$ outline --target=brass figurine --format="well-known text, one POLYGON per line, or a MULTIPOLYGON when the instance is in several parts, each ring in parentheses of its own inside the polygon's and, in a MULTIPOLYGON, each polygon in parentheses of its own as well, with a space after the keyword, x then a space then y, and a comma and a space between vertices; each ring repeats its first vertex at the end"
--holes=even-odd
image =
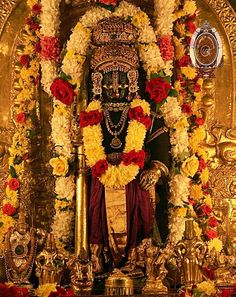
POLYGON ((21 286, 31 287, 29 279, 31 275, 35 259, 38 241, 38 237, 35 229, 29 226, 26 222, 26 218, 24 208, 20 206, 19 214, 19 218, 17 222, 13 228, 9 230, 6 236, 4 253, 5 261, 5 266, 7 278, 8 281, 21 286))
POLYGON ((201 270, 203 262, 204 257, 206 252, 206 246, 201 240, 196 237, 193 225, 193 220, 187 220, 185 224, 185 228, 184 239, 180 241, 177 245, 175 250, 178 258, 178 265, 180 266, 182 282, 188 288, 192 288, 192 284, 193 285, 197 284, 202 281, 202 274, 201 270))
POLYGON ((48 234, 45 247, 43 251, 36 257, 36 275, 39 279, 39 285, 43 285, 47 283, 55 283, 60 286, 61 279, 65 266, 65 257, 61 254, 58 253, 56 248, 55 241, 53 234, 48 234))
POLYGON ((85 257, 76 257, 76 256, 70 260, 67 264, 69 269, 71 270, 71 278, 72 288, 75 295, 79 294, 86 295, 90 295, 92 290, 93 282, 93 278, 92 263, 85 257))
POLYGON ((164 280, 168 271, 165 267, 166 262, 169 255, 169 249, 163 250, 159 247, 153 245, 151 239, 145 239, 139 247, 139 251, 141 255, 145 260, 146 270, 146 275, 147 277, 146 284, 142 290, 142 294, 168 294, 168 289, 163 283, 164 280))

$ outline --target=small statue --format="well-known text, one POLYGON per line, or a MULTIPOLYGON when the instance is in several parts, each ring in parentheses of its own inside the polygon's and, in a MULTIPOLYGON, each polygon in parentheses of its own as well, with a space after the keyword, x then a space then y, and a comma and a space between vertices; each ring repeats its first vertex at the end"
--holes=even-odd
POLYGON ((13 228, 9 230, 6 235, 4 252, 6 273, 8 281, 21 286, 31 287, 29 280, 32 272, 33 266, 35 260, 38 241, 37 230, 29 226, 26 222, 25 211, 21 205, 19 212, 19 218, 17 222, 13 228))
POLYGON ((93 283, 93 273, 92 264, 86 257, 82 257, 78 256, 80 257, 75 257, 70 260, 67 264, 68 267, 71 271, 71 281, 74 294, 90 294, 92 289, 93 283))
POLYGON ((56 247, 54 238, 53 234, 48 234, 45 247, 43 251, 36 257, 36 275, 39 279, 39 285, 43 285, 47 283, 55 283, 60 286, 61 277, 65 267, 65 257, 61 254, 58 253, 56 247))
POLYGON ((168 289, 164 286, 163 282, 165 278, 168 271, 165 267, 166 261, 169 256, 169 252, 159 249, 161 248, 153 245, 151 239, 145 239, 139 247, 139 251, 141 255, 141 257, 145 257, 146 273, 147 277, 146 284, 143 289, 141 293, 148 294, 166 294, 168 293, 168 289))
POLYGON ((216 259, 215 257, 217 267, 218 267, 215 272, 216 280, 216 284, 220 286, 228 285, 232 285, 234 284, 236 280, 236 276, 234 272, 231 269, 232 266, 230 265, 229 260, 230 256, 227 256, 224 251, 223 249, 221 252, 216 252, 216 259))

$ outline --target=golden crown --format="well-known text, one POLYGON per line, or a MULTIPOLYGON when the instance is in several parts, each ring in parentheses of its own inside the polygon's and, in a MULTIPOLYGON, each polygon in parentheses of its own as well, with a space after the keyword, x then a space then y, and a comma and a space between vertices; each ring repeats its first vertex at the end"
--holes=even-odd
POLYGON ((135 47, 131 47, 127 45, 111 45, 109 46, 102 46, 94 50, 91 60, 91 68, 95 71, 104 71, 102 72, 119 71, 128 72, 129 70, 138 69, 139 65, 139 60, 138 56, 137 51, 135 47))
POLYGON ((110 17, 112 18, 108 18, 101 20, 93 31, 93 44, 98 46, 101 45, 115 43, 129 44, 133 44, 136 42, 137 38, 137 32, 134 26, 129 22, 119 17, 110 17))

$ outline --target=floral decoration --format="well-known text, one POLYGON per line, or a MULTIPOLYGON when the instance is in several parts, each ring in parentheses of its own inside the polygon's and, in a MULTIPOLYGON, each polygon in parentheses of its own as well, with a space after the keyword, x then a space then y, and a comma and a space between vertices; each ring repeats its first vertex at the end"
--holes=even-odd
POLYGON ((131 103, 129 113, 130 119, 125 144, 125 148, 122 157, 122 161, 118 166, 107 164, 105 151, 102 144, 103 142, 103 137, 100 123, 103 118, 102 113, 102 107, 100 101, 94 101, 89 104, 85 112, 81 112, 82 116, 83 140, 85 149, 85 154, 87 158, 87 163, 92 169, 92 174, 100 179, 101 182, 106 186, 115 188, 127 185, 131 181, 133 180, 138 173, 140 168, 144 166, 145 153, 142 149, 143 146, 147 128, 147 122, 149 122, 150 110, 149 104, 145 101, 140 99, 134 99, 131 103), (84 123, 84 117, 92 113, 93 114, 97 114, 96 121, 92 120, 88 121, 86 125, 84 123), (139 130, 139 137, 133 137, 137 130, 139 130), (144 113, 145 110, 148 113, 144 113))
POLYGON ((28 289, 26 288, 18 287, 14 285, 10 284, 4 284, 0 283, 0 296, 9 297, 28 297, 29 295, 28 289))
POLYGON ((15 221, 14 219, 17 214, 17 210, 19 205, 19 193, 20 189, 23 184, 23 180, 26 163, 30 161, 31 145, 36 133, 35 121, 36 117, 36 101, 35 94, 39 79, 39 58, 34 49, 35 44, 39 41, 39 15, 41 11, 41 7, 37 0, 30 7, 30 12, 28 17, 26 20, 25 30, 27 34, 23 43, 24 47, 23 52, 19 60, 22 67, 19 74, 19 84, 22 90, 17 94, 15 99, 17 103, 14 107, 13 112, 13 116, 16 128, 13 136, 12 143, 9 149, 9 175, 5 183, 5 193, 6 195, 2 202, 2 206, 0 212, 0 249, 3 249, 4 234, 8 231, 9 227, 13 226, 15 221))

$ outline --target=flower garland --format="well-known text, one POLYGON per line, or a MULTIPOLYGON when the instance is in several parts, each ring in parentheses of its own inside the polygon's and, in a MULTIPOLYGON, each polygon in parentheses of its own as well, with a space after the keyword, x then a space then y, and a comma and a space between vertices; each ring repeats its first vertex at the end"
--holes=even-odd
POLYGON ((102 131, 100 123, 103 117, 102 114, 102 107, 100 101, 94 101, 89 104, 85 112, 81 113, 80 125, 83 129, 83 139, 85 150, 85 154, 87 158, 87 163, 92 169, 92 174, 100 179, 103 184, 109 187, 117 188, 125 186, 135 178, 138 173, 140 168, 144 167, 145 152, 142 150, 147 130, 151 126, 150 111, 150 106, 146 101, 139 99, 134 99, 130 105, 129 118, 130 119, 126 138, 124 151, 122 155, 122 162, 117 166, 112 165, 107 163, 105 151, 102 145, 103 141, 102 131), (137 137, 137 131, 139 131, 139 135, 137 137), (87 117, 90 120, 86 120, 87 117))
MULTIPOLYGON (((162 91, 159 95, 152 98, 160 105, 164 103, 168 95, 173 96, 171 87, 168 82, 170 78, 166 77, 170 67, 164 63, 156 39, 155 33, 153 29, 150 25, 150 21, 147 15, 135 6, 122 0, 118 7, 112 7, 111 11, 106 9, 106 5, 103 7, 95 7, 88 11, 80 20, 75 27, 67 44, 66 53, 62 63, 62 68, 61 76, 55 79, 51 87, 51 92, 55 98, 54 111, 52 121, 52 136, 56 149, 56 158, 50 162, 53 167, 60 161, 64 160, 64 166, 72 161, 70 156, 71 148, 70 138, 71 124, 72 119, 70 107, 73 101, 75 94, 79 93, 83 72, 84 63, 91 40, 91 31, 96 24, 102 19, 113 16, 119 16, 128 20, 137 28, 139 34, 138 43, 140 57, 144 68, 147 73, 147 78, 150 79, 147 91, 154 86, 162 91), (59 127, 56 125, 61 123, 59 127)), ((56 206, 56 213, 53 226, 53 231, 57 238, 68 238, 69 230, 63 231, 61 221, 61 211, 56 206)), ((68 203, 65 193, 61 192, 60 194, 56 192, 56 197, 68 203)), ((133 169, 133 176, 137 175, 137 166, 128 166, 133 169)), ((57 184, 58 178, 55 179, 57 184)))
POLYGON ((3 248, 4 235, 10 227, 14 226, 14 220, 13 218, 16 214, 19 203, 18 201, 20 188, 22 183, 26 162, 29 162, 31 146, 31 140, 36 136, 35 128, 36 102, 35 93, 39 80, 39 60, 36 49, 39 41, 39 16, 41 8, 37 0, 32 0, 27 2, 30 9, 30 14, 26 21, 25 31, 27 32, 24 42, 24 50, 19 62, 22 66, 19 76, 19 83, 21 90, 15 100, 17 104, 15 104, 13 114, 14 120, 16 127, 16 131, 13 137, 11 146, 9 149, 9 175, 5 184, 5 188, 6 198, 3 200, 0 215, 0 232, 1 236, 0 249, 3 248))
POLYGON ((211 250, 214 246, 219 251, 222 247, 222 243, 218 238, 216 228, 219 223, 212 212, 212 203, 209 191, 209 185, 208 180, 209 178, 207 154, 201 146, 201 143, 205 137, 204 120, 199 109, 201 98, 201 92, 203 80, 197 76, 196 70, 190 66, 189 46, 192 34, 196 31, 196 26, 194 22, 196 15, 196 5, 194 1, 187 0, 182 2, 183 8, 176 11, 176 19, 174 28, 176 37, 174 39, 176 51, 176 66, 178 79, 175 84, 176 89, 178 92, 178 100, 181 104, 183 113, 188 117, 189 127, 189 143, 191 155, 186 164, 185 168, 188 172, 191 179, 190 184, 190 193, 188 201, 190 209, 191 216, 195 218, 195 225, 196 233, 209 242, 208 246, 211 250), (188 169, 192 168, 190 173, 188 169))
POLYGON ((40 36, 40 49, 41 63, 42 73, 41 82, 44 89, 49 95, 51 95, 50 91, 50 87, 53 81, 57 76, 60 51, 59 33, 60 25, 60 12, 59 8, 61 0, 41 0, 42 12, 40 18, 41 23, 40 36))

